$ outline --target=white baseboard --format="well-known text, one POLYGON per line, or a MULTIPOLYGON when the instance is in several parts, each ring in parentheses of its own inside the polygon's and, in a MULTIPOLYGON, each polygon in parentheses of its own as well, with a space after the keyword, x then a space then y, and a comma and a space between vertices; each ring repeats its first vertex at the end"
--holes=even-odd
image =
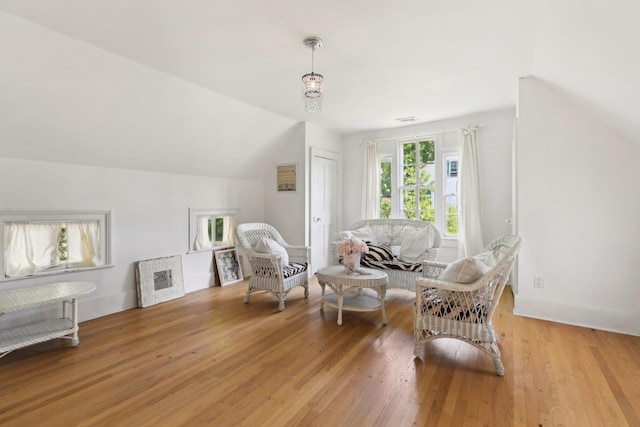
POLYGON ((521 316, 562 323, 636 336, 640 336, 640 312, 627 312, 586 306, 574 305, 520 295, 515 295, 514 300, 514 314, 521 316))
POLYGON ((215 285, 215 281, 214 273, 210 272, 204 272, 206 273, 193 274, 183 279, 184 284, 184 288, 185 294, 193 292, 211 287, 215 285))

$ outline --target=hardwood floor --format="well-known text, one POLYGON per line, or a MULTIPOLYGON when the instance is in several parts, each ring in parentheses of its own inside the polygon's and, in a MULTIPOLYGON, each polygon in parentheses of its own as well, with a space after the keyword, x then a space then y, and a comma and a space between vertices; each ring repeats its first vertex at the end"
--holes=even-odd
POLYGON ((291 292, 284 312, 278 312, 276 299, 265 293, 252 294, 250 304, 242 304, 246 283, 197 291, 183 298, 143 309, 134 309, 80 324, 80 346, 71 349, 62 339, 18 350, 0 360, 0 426, 179 426, 208 425, 285 426, 640 426, 640 338, 513 316, 513 295, 507 290, 493 319, 500 336, 506 376, 496 377, 490 357, 456 340, 440 339, 424 347, 422 360, 413 358, 413 294, 398 289, 387 292, 388 326, 382 326, 380 312, 362 313, 344 312, 342 326, 336 326, 336 310, 319 311, 320 287, 313 278, 308 300, 300 287, 291 292))

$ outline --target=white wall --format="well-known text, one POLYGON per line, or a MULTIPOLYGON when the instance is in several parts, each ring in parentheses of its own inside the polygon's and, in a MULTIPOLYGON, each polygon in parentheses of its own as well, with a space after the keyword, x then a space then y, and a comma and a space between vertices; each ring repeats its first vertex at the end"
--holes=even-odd
POLYGON ((601 329, 640 335, 639 287, 640 261, 640 199, 637 188, 640 177, 640 139, 632 139, 612 127, 578 101, 543 81, 533 78, 520 80, 518 114, 518 159, 517 163, 518 185, 518 232, 523 238, 518 271, 519 278, 514 310, 517 314, 601 329), (544 289, 533 288, 534 275, 544 278, 544 289))
POLYGON ((297 125, 287 145, 279 149, 274 149, 277 153, 277 160, 270 168, 265 181, 265 221, 274 226, 288 243, 299 245, 309 245, 309 200, 310 178, 310 155, 311 147, 320 148, 340 154, 342 149, 343 139, 340 135, 307 122, 297 125), (294 192, 276 192, 276 165, 294 163, 298 165, 298 190, 294 192))
POLYGON ((0 47, 2 51, 0 111, 0 156, 89 165, 239 179, 264 179, 268 167, 275 159, 280 148, 288 143, 296 125, 296 121, 235 100, 40 26, 0 12, 0 47))
MULTIPOLYGON (((185 291, 190 292, 213 284, 211 251, 187 254, 189 249, 188 234, 188 208, 239 209, 238 221, 262 221, 264 217, 263 181, 224 179, 107 168, 5 158, 0 158, 0 209, 49 210, 112 210, 112 260, 115 267, 88 272, 67 274, 0 283, 0 290, 52 282, 81 280, 97 283, 97 291, 81 298, 80 308, 80 320, 87 320, 131 308, 136 306, 137 296, 134 275, 134 261, 174 255, 182 255, 185 291)), ((35 318, 45 318, 49 311, 33 310, 30 315, 35 318)), ((0 329, 11 325, 11 314, 2 317, 0 329)), ((15 313, 14 318, 22 320, 26 313, 15 313)))
MULTIPOLYGON (((0 284, 0 288, 66 280, 88 280, 98 282, 98 291, 85 298, 80 306, 82 321, 136 306, 136 291, 133 276, 133 262, 163 256, 183 254, 185 288, 188 292, 208 286, 211 281, 211 253, 186 254, 188 246, 188 209, 241 208, 238 221, 265 221, 265 209, 282 223, 294 220, 304 224, 304 192, 299 192, 289 217, 274 210, 272 193, 265 204, 265 176, 280 159, 299 161, 304 174, 304 127, 290 119, 232 99, 22 19, 0 12, 0 43, 3 53, 0 81, 6 83, 0 101, 0 209, 111 209, 113 213, 113 257, 116 267, 92 272, 0 284), (293 157, 281 156, 293 149, 293 157)), ((304 241, 304 225, 295 225, 293 239, 304 241)), ((9 320, 8 316, 2 316, 0 330, 9 320)))
POLYGON ((601 121, 606 123, 635 140, 640 134, 640 119, 638 103, 640 96, 640 85, 636 80, 640 72, 640 27, 636 24, 640 13, 640 2, 633 0, 622 0, 614 2, 573 0, 543 0, 534 48, 533 64, 530 74, 560 87, 580 99, 581 108, 591 111, 601 121))
POLYGON ((287 243, 294 245, 304 245, 305 227, 304 217, 305 207, 305 163, 304 159, 305 151, 305 127, 303 123, 299 123, 293 130, 286 144, 280 148, 272 147, 271 159, 276 158, 275 162, 271 162, 263 185, 265 205, 265 222, 270 224, 276 228, 287 243), (297 164, 297 192, 277 192, 277 166, 282 164, 297 164))
MULTIPOLYGON (((511 149, 513 138, 514 109, 508 109, 479 113, 461 117, 399 128, 355 134, 346 137, 344 160, 345 167, 344 182, 350 184, 344 186, 344 214, 343 223, 347 226, 361 219, 363 170, 364 164, 364 153, 361 142, 372 139, 388 139, 412 137, 417 135, 434 134, 445 147, 457 146, 457 129, 464 126, 479 125, 478 135, 483 226, 483 237, 486 243, 502 234, 511 232, 511 225, 506 222, 511 216, 511 149)), ((457 258, 457 241, 444 241, 438 258, 448 262, 457 258)), ((386 141, 380 151, 396 154, 396 142, 386 141)))

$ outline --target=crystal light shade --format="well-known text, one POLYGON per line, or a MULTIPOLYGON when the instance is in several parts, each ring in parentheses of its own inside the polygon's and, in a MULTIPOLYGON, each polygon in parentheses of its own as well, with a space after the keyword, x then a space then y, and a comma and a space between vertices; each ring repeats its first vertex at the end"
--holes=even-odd
POLYGON ((321 112, 322 108, 323 88, 323 76, 312 72, 313 73, 305 74, 302 78, 302 96, 305 102, 305 111, 314 113, 317 112, 321 112))
POLYGON ((316 49, 322 46, 322 40, 317 37, 308 37, 303 41, 304 45, 312 49, 312 60, 311 73, 305 74, 302 78, 302 97, 305 103, 305 112, 317 113, 322 111, 323 85, 323 75, 314 73, 313 69, 314 61, 314 53, 316 49))

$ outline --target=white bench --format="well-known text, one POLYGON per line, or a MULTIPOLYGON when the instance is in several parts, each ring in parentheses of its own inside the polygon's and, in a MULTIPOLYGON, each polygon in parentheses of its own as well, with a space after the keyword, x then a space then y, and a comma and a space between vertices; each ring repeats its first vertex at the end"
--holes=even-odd
POLYGON ((0 358, 17 349, 34 344, 57 338, 71 339, 71 346, 79 345, 78 330, 78 297, 90 293, 96 289, 96 284, 85 282, 64 282, 0 291, 0 315, 39 306, 57 303, 63 303, 62 318, 60 318, 0 331, 0 358), (69 314, 69 304, 71 309, 69 314))
MULTIPOLYGON (((366 227, 370 228, 377 242, 380 243, 388 244, 395 253, 399 252, 403 239, 407 233, 428 229, 431 230, 433 238, 433 245, 425 252, 424 261, 432 261, 436 259, 441 243, 441 236, 439 230, 431 223, 416 220, 400 219, 370 219, 360 221, 353 224, 345 231, 353 231, 366 227)), ((389 281, 387 289, 398 288, 415 292, 416 286, 416 279, 423 276, 422 270, 422 266, 417 271, 411 271, 400 269, 394 269, 392 265, 387 265, 384 271, 387 275, 389 281)), ((331 246, 332 255, 331 260, 333 265, 338 264, 337 242, 333 242, 331 246)), ((370 265, 363 265, 367 267, 374 268, 370 265)), ((395 263, 400 264, 399 260, 395 263)))

